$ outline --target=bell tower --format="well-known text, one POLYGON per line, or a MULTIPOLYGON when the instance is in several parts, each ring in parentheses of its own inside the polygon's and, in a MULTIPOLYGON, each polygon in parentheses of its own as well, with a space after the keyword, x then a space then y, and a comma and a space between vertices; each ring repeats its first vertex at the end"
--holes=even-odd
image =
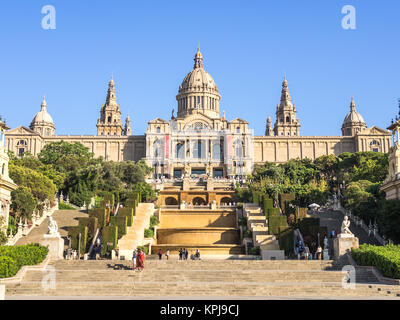
POLYGON ((300 124, 297 118, 296 113, 296 107, 292 102, 288 87, 288 83, 285 76, 283 83, 282 82, 281 100, 279 105, 277 105, 276 114, 276 121, 274 126, 274 130, 275 136, 300 136, 300 124))
POLYGON ((100 112, 100 117, 97 122, 97 135, 115 135, 119 136, 123 134, 123 127, 121 121, 121 116, 120 105, 116 102, 115 86, 113 78, 112 76, 109 82, 107 95, 105 105, 102 105, 100 112))

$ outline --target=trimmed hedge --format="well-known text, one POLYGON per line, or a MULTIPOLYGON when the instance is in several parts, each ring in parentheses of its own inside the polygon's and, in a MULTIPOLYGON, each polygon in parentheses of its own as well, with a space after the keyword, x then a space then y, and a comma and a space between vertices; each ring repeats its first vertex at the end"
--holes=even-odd
POLYGON ((264 197, 263 201, 263 205, 264 213, 266 213, 268 209, 274 208, 273 207, 273 200, 269 198, 265 197, 264 197))
POLYGON ((288 228, 283 230, 279 233, 279 235, 278 240, 280 249, 285 251, 285 255, 288 255, 294 251, 294 231, 292 228, 288 228))
POLYGON ((279 198, 280 202, 280 206, 284 214, 288 214, 291 213, 286 211, 288 207, 288 203, 289 203, 294 200, 295 200, 295 194, 291 193, 289 194, 280 194, 279 198))
POLYGON ((102 252, 104 256, 107 252, 110 252, 116 248, 118 240, 118 227, 113 225, 111 226, 103 227, 102 232, 102 252), (108 243, 113 243, 109 246, 108 243))
POLYGON ((89 217, 96 217, 98 220, 98 225, 101 229, 101 227, 105 227, 109 219, 109 213, 107 209, 103 207, 102 208, 98 208, 89 210, 89 217))
POLYGON ((377 246, 365 244, 361 244, 359 249, 351 249, 352 256, 357 264, 364 266, 374 266, 386 277, 400 279, 400 245, 394 245, 390 244, 385 246, 377 246))
POLYGON ((60 200, 58 207, 59 205, 59 210, 75 210, 75 208, 71 206, 70 205, 65 203, 61 201, 60 200))
POLYGON ((81 238, 80 249, 81 253, 86 253, 86 251, 88 244, 88 227, 85 225, 78 225, 80 226, 68 227, 68 234, 71 238, 71 248, 75 250, 79 250, 79 235, 81 232, 81 238))
POLYGON ((117 226, 118 228, 118 239, 123 238, 121 237, 127 233, 127 219, 129 219, 125 216, 114 216, 116 217, 111 217, 110 225, 113 226, 117 226))
POLYGON ((78 218, 79 224, 80 226, 84 226, 84 225, 88 227, 88 236, 89 238, 93 238, 96 232, 99 227, 98 221, 97 217, 92 216, 92 217, 85 218, 87 217, 78 218))
POLYGON ((0 246, 0 278, 11 277, 15 275, 22 266, 31 265, 35 265, 41 263, 46 257, 48 253, 48 248, 37 244, 27 244, 29 245, 13 246, 0 246))
POLYGON ((116 216, 123 217, 127 217, 127 226, 132 226, 134 213, 134 208, 130 207, 123 207, 118 209, 118 215, 116 216))

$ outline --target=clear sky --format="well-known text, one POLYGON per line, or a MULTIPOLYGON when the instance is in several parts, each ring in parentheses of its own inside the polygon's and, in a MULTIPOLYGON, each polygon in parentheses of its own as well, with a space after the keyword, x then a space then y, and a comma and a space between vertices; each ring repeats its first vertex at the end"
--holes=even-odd
POLYGON ((143 1, 7 0, 0 3, 0 31, 1 39, 0 62, 1 114, 12 128, 22 125, 28 126, 40 107, 42 96, 46 95, 48 110, 54 120, 57 134, 96 134, 96 124, 101 104, 105 102, 108 81, 112 73, 116 84, 117 99, 121 106, 123 122, 128 112, 133 122, 133 135, 144 134, 149 120, 159 117, 169 121, 173 107, 177 111, 175 96, 181 82, 193 66, 193 58, 199 42, 204 58, 204 66, 217 83, 222 97, 220 108, 226 110, 226 119, 243 118, 249 122, 256 135, 264 134, 267 115, 271 115, 274 123, 276 106, 279 102, 282 79, 286 73, 292 98, 296 105, 303 135, 339 135, 343 119, 348 112, 352 95, 368 126, 376 125, 385 129, 398 111, 397 100, 400 96, 400 39, 400 1, 354 0, 341 1, 329 0, 242 1, 230 0, 197 1, 159 0, 143 1), (42 30, 42 7, 46 5, 53 5, 56 10, 56 30, 42 30), (356 30, 342 29, 342 7, 349 4, 356 8, 356 30))

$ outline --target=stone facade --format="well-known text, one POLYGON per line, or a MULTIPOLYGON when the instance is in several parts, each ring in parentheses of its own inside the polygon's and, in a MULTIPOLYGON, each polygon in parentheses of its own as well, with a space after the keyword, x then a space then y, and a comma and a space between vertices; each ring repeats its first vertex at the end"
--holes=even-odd
POLYGON ((53 121, 47 111, 47 105, 44 99, 40 111, 35 117, 29 128, 22 126, 6 132, 6 148, 18 155, 26 151, 36 156, 45 144, 62 140, 69 142, 79 142, 86 146, 97 157, 102 157, 107 160, 119 161, 144 159, 154 170, 154 178, 164 177, 177 178, 206 175, 216 177, 230 177, 241 176, 251 173, 254 165, 268 161, 280 163, 296 158, 307 158, 314 159, 320 156, 332 154, 338 155, 344 152, 371 151, 389 152, 391 145, 390 132, 375 126, 368 128, 362 117, 356 110, 354 99, 351 100, 350 111, 345 117, 342 127, 342 136, 300 136, 300 121, 297 117, 296 108, 289 93, 288 82, 285 78, 282 84, 281 100, 276 109, 276 119, 273 129, 271 118, 268 118, 264 136, 254 136, 248 122, 239 118, 230 121, 226 119, 225 110, 220 116, 220 104, 221 96, 214 80, 204 68, 202 54, 198 48, 194 58, 194 67, 183 80, 176 97, 178 110, 176 116, 173 109, 171 119, 167 120, 158 118, 150 121, 144 135, 132 135, 131 120, 128 115, 123 128, 121 121, 121 109, 116 99, 114 79, 110 80, 105 104, 101 106, 96 136, 85 136, 55 135, 55 127, 53 121))
MULTIPOLYGON (((387 128, 392 131, 393 138, 393 142, 394 146, 391 148, 389 156, 389 164, 388 175, 380 189, 386 193, 386 199, 391 200, 400 200, 400 119, 398 119, 387 128)), ((399 111, 399 117, 400 115, 400 109, 399 111)))
POLYGON ((9 160, 5 146, 5 132, 8 128, 5 124, 0 118, 0 215, 4 220, 2 225, 0 225, 0 231, 7 231, 8 222, 9 218, 9 212, 11 201, 11 192, 17 188, 17 186, 10 178, 8 174, 8 162, 9 160))

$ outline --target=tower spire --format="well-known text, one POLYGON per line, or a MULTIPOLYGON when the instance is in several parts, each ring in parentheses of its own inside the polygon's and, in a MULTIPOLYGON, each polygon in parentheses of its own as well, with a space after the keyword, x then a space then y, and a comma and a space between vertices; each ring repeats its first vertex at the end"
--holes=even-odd
POLYGON ((47 103, 45 99, 45 95, 43 95, 41 106, 41 110, 46 110, 47 108, 47 103))
POLYGON ((197 51, 195 55, 194 61, 195 61, 194 65, 194 69, 199 68, 203 68, 203 57, 200 51, 200 45, 198 45, 198 47, 197 51))

